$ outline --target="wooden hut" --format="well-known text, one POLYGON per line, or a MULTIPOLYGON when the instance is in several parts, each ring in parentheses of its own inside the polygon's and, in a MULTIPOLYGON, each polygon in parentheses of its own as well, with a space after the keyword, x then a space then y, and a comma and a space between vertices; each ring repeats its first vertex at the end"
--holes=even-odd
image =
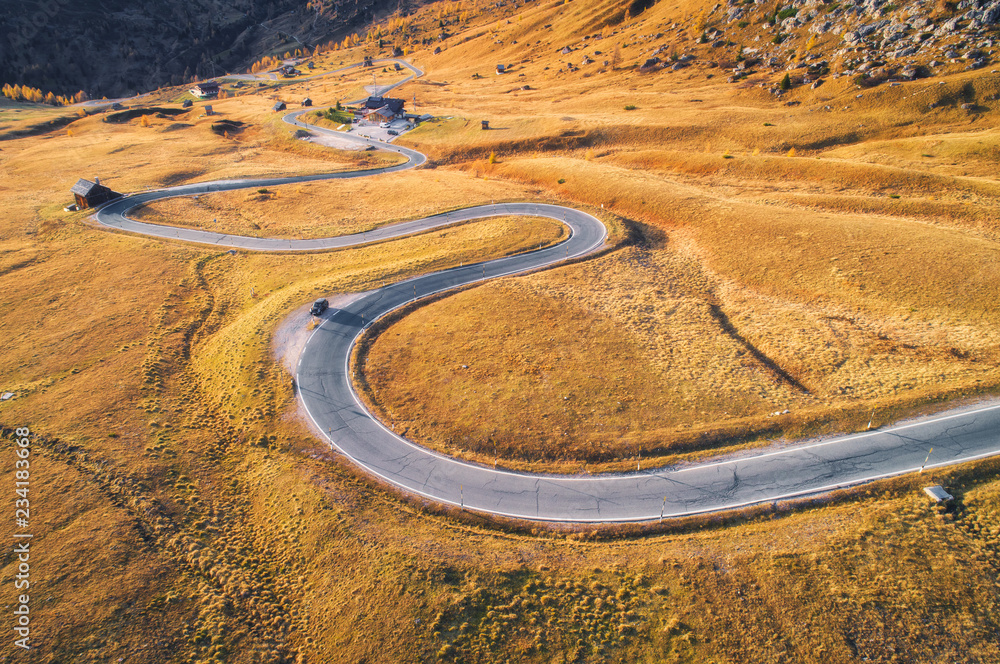
POLYGON ((82 209, 96 207, 102 204, 120 197, 122 195, 100 184, 98 177, 92 182, 85 179, 80 179, 71 189, 77 204, 82 209))

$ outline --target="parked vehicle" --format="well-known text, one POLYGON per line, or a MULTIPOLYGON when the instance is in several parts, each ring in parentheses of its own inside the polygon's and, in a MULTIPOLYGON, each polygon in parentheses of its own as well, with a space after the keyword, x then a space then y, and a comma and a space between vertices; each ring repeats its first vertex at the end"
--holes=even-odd
POLYGON ((394 136, 396 136, 398 135, 398 131, 391 129, 390 128, 387 132, 387 134, 394 136))
POLYGON ((310 313, 313 315, 319 315, 326 311, 329 306, 328 299, 320 298, 315 301, 310 309, 310 313))
POLYGON ((380 128, 387 129, 391 126, 389 122, 381 122, 379 125, 380 128))

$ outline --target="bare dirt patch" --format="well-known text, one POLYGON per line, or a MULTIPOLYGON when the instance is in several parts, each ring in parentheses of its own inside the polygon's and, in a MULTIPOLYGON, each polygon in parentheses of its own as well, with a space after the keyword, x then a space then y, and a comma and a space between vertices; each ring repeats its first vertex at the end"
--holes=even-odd
POLYGON ((344 138, 334 135, 323 133, 314 134, 310 132, 308 136, 303 136, 299 139, 301 140, 323 146, 341 150, 358 151, 363 151, 367 149, 366 145, 344 138))
POLYGON ((309 338, 321 322, 333 316, 338 308, 345 307, 366 293, 347 293, 327 296, 330 306, 321 316, 313 316, 310 312, 311 303, 302 306, 292 312, 275 330, 272 337, 272 357, 278 362, 293 376, 295 375, 300 355, 309 338))

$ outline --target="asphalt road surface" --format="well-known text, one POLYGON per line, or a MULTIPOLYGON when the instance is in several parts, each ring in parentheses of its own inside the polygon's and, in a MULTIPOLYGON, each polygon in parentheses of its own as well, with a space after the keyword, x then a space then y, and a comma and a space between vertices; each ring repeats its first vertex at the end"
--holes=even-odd
MULTIPOLYGON (((349 356, 358 336, 378 318, 414 300, 457 287, 546 267, 591 253, 603 246, 606 230, 599 220, 581 211, 553 205, 518 203, 474 207, 348 236, 308 240, 282 240, 245 237, 135 222, 126 213, 137 205, 161 198, 320 180, 375 176, 415 167, 425 160, 418 152, 340 133, 336 135, 400 152, 409 159, 405 164, 371 171, 201 183, 131 195, 100 208, 95 218, 105 226, 147 235, 259 251, 328 250, 407 235, 466 220, 499 215, 542 216, 560 220, 572 230, 568 240, 546 249, 424 275, 367 293, 344 308, 332 311, 312 334, 300 357, 295 379, 304 408, 331 445, 369 473, 407 491, 438 502, 509 517, 578 523, 644 521, 718 511, 818 494, 887 477, 1000 454, 1000 405, 990 404, 969 407, 880 430, 763 450, 682 467, 649 469, 620 475, 562 476, 519 473, 477 465, 438 454, 398 436, 374 418, 360 403, 350 381, 349 356)), ((297 112, 285 117, 286 122, 316 131, 331 131, 298 122, 297 112)))

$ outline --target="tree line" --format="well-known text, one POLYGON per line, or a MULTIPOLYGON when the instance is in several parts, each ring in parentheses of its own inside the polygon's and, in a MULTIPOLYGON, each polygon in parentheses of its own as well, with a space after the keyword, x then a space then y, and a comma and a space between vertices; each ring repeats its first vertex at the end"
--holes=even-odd
POLYGON ((23 101, 48 104, 54 106, 63 106, 81 102, 88 99, 86 93, 82 90, 71 96, 66 96, 56 95, 52 92, 44 93, 41 89, 35 88, 25 85, 16 85, 4 84, 2 88, 2 92, 4 96, 13 101, 23 101))

